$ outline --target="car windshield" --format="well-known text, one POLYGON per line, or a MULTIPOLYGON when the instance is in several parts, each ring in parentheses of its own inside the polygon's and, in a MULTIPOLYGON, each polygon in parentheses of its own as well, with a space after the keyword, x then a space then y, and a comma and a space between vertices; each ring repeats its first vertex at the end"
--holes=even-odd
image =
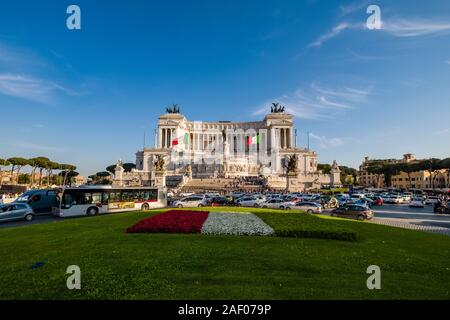
POLYGON ((21 196, 15 201, 20 202, 24 202, 28 201, 28 200, 30 197, 30 195, 25 194, 21 196))

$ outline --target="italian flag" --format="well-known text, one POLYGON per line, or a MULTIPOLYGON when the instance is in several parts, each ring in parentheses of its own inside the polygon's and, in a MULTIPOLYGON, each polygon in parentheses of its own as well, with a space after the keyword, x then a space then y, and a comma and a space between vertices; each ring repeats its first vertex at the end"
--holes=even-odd
POLYGON ((185 133, 184 136, 181 136, 173 139, 172 142, 172 146, 175 146, 181 143, 182 142, 187 145, 189 142, 189 134, 187 133, 185 133))
POLYGON ((248 136, 247 139, 247 145, 253 145, 257 144, 256 145, 260 144, 260 138, 259 134, 255 134, 257 135, 252 137, 248 136))

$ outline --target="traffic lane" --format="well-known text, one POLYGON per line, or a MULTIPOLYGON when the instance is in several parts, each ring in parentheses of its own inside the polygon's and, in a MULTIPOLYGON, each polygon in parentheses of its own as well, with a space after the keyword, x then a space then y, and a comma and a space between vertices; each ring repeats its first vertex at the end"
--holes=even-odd
POLYGON ((61 218, 51 215, 41 215, 37 216, 34 216, 32 221, 19 220, 13 221, 4 222, 0 222, 0 228, 6 228, 19 227, 31 225, 36 224, 40 224, 53 222, 62 220, 61 219, 61 218))
POLYGON ((387 204, 380 207, 374 207, 373 209, 375 218, 388 219, 397 219, 406 220, 410 223, 421 225, 434 226, 438 226, 448 228, 450 228, 450 215, 436 214, 433 211, 433 206, 429 205, 422 208, 418 208, 410 207, 406 204, 393 205, 391 204, 387 204))

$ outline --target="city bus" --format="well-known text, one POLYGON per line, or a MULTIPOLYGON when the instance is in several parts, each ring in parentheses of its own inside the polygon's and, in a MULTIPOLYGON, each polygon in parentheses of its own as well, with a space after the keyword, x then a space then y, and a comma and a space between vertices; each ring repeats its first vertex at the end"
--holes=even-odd
POLYGON ((157 208, 163 208, 167 206, 167 196, 165 188, 147 187, 122 187, 100 186, 83 186, 81 187, 70 187, 61 189, 58 195, 58 207, 54 207, 52 211, 55 216, 63 217, 84 216, 82 215, 94 216, 92 215, 138 210, 147 210, 157 208))

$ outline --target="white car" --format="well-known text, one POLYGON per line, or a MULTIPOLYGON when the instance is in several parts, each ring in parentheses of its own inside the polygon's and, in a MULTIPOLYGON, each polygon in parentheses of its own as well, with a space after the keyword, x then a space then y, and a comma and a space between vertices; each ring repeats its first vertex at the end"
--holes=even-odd
POLYGON ((397 196, 399 195, 395 196, 395 195, 389 198, 389 202, 388 203, 398 204, 402 204, 404 201, 403 197, 401 196, 397 196))
POLYGON ((176 207, 180 208, 191 207, 202 207, 208 205, 203 197, 195 196, 189 196, 191 197, 186 197, 174 202, 173 206, 176 207))
POLYGON ((322 213, 322 206, 319 204, 312 202, 298 202, 293 205, 288 205, 287 208, 288 209, 302 210, 305 211, 310 214, 315 213, 319 214, 322 213))
POLYGON ((409 207, 417 207, 422 208, 424 207, 424 203, 423 198, 419 197, 416 197, 412 198, 409 204, 409 207))
POLYGON ((238 206, 249 207, 260 207, 260 206, 262 202, 261 200, 255 197, 245 197, 245 196, 235 201, 238 206))
POLYGON ((425 204, 428 205, 434 205, 434 204, 439 202, 439 200, 437 196, 428 196, 425 200, 425 204))
POLYGON ((261 206, 263 208, 281 209, 285 209, 286 207, 286 203, 280 198, 274 198, 276 199, 271 199, 267 201, 262 203, 261 206))

